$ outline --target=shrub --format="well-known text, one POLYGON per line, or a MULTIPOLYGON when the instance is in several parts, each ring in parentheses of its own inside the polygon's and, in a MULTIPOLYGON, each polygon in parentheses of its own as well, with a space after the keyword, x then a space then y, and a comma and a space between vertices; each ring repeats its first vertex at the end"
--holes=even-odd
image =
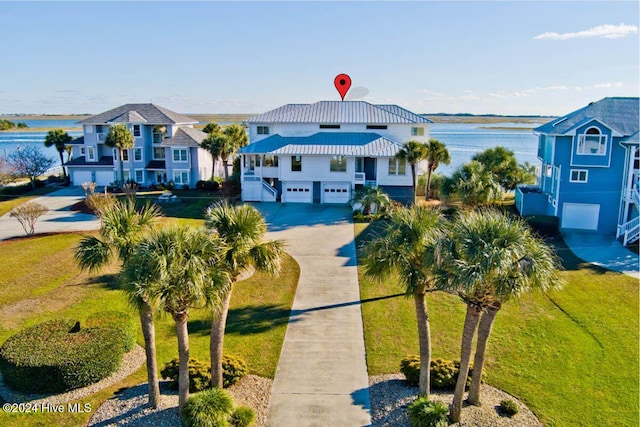
POLYGON ((246 427, 250 426, 254 423, 255 419, 255 412, 251 408, 244 406, 236 407, 230 417, 230 422, 233 427, 246 427))
POLYGON ((16 218, 21 225, 27 235, 33 235, 35 231, 35 225, 40 216, 44 215, 48 211, 47 207, 34 201, 29 201, 29 202, 21 204, 10 211, 10 217, 16 218))
POLYGON ((506 400, 502 400, 500 403, 500 411, 505 415, 509 417, 511 417, 519 412, 517 404, 512 400, 508 399, 506 400))
POLYGON ((182 417, 184 425, 188 427, 199 427, 203 426, 216 427, 224 427, 229 426, 228 418, 233 409, 233 400, 227 392, 218 388, 212 388, 195 394, 189 398, 184 407, 182 417))
POLYGON ((110 328, 80 328, 80 323, 74 320, 65 319, 45 322, 23 330, 9 338, 0 348, 0 367, 5 383, 16 390, 28 393, 57 393, 89 385, 98 381, 114 372, 120 364, 122 357, 122 337, 110 328))
POLYGON ((86 327, 95 327, 110 328, 116 331, 121 336, 122 348, 123 352, 127 352, 133 349, 136 343, 137 331, 136 325, 128 314, 116 311, 106 311, 96 313, 86 319, 86 327))
POLYGON ((444 427, 448 426, 448 409, 446 405, 440 402, 431 402, 425 397, 420 397, 408 406, 409 422, 412 427, 444 427))
POLYGON ((409 355, 401 360, 400 368, 400 372, 404 375, 407 382, 412 385, 419 385, 420 363, 419 356, 415 355, 409 355))
MULTIPOLYGON (((437 358, 430 361, 430 387, 435 389, 454 390, 457 381, 459 372, 459 361, 451 361, 437 358)), ((407 382, 412 385, 418 385, 420 372, 420 360, 418 355, 409 355, 401 360, 400 372, 404 375, 407 382)), ((467 388, 470 384, 470 378, 467 378, 467 388)), ((472 370, 470 367, 469 373, 469 377, 471 376, 472 370)))
POLYGON ((241 184, 239 180, 231 179, 224 181, 224 182, 222 187, 224 196, 229 197, 239 195, 241 192, 241 184))
POLYGON ((85 203, 89 209, 91 209, 95 214, 99 216, 103 212, 111 207, 115 206, 117 199, 115 195, 111 193, 93 193, 86 196, 85 203))
MULTIPOLYGON (((189 358, 189 391, 193 393, 204 390, 210 387, 211 378, 209 365, 199 361, 194 358, 189 358)), ((162 377, 172 379, 168 387, 178 390, 179 360, 180 359, 176 358, 167 363, 161 371, 162 377)))
POLYGON ((219 182, 215 181, 205 181, 201 180, 196 183, 196 189, 203 191, 217 191, 221 188, 219 182))
POLYGON ((223 387, 226 388, 238 382, 248 374, 248 368, 246 363, 244 360, 234 356, 223 355, 222 361, 223 375, 223 387))

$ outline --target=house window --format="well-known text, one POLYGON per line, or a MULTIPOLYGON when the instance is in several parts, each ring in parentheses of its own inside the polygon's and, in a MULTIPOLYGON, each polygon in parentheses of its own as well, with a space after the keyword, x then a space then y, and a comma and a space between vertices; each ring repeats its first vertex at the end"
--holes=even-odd
POLYGON ((165 149, 161 147, 153 147, 153 159, 156 160, 164 160, 165 158, 165 149))
POLYGON ((330 160, 330 171, 333 172, 346 172, 346 166, 347 168, 345 156, 340 155, 336 155, 338 156, 332 156, 330 160))
POLYGON ((606 135, 602 135, 599 129, 594 127, 592 127, 587 130, 585 134, 578 135, 578 139, 577 154, 584 155, 594 155, 601 156, 606 155, 606 151, 607 139, 606 135))
POLYGON ((570 182, 579 183, 586 183, 588 180, 588 172, 589 171, 585 170, 572 169, 570 172, 570 182))
POLYGON ((133 155, 134 153, 134 161, 142 161, 143 159, 142 152, 142 148, 134 148, 133 155))
POLYGON ((125 161, 129 161, 129 153, 127 149, 123 149, 125 150, 122 150, 122 160, 125 161))
POLYGON ((267 126, 257 126, 257 134, 260 135, 268 135, 269 133, 269 127, 267 126))
POLYGON ((189 171, 187 170, 174 170, 173 173, 174 183, 180 185, 189 185, 189 171))
POLYGON ((83 156, 85 155, 85 147, 80 147, 80 155, 83 156))
POLYGON ((367 124, 366 129, 374 129, 381 130, 385 130, 389 127, 386 125, 368 125, 367 124))
POLYGON ((134 137, 140 137, 141 135, 141 126, 139 125, 133 125, 133 133, 134 137))
POLYGON ((176 162, 187 162, 187 149, 174 149, 173 152, 173 161, 176 162))
POLYGON ((341 126, 338 124, 320 124, 319 127, 321 129, 340 129, 341 126))
POLYGON ((104 126, 102 125, 95 125, 95 133, 103 133, 104 131, 104 126))
POLYGON ((124 169, 123 172, 123 181, 126 182, 130 181, 131 176, 130 174, 130 170, 124 169))
POLYGON ((265 167, 278 167, 278 156, 270 155, 265 155, 264 158, 264 163, 263 163, 265 167))
POLYGON ((389 175, 405 175, 406 173, 406 159, 390 158, 389 161, 389 175))
POLYGON ((91 161, 95 161, 95 151, 94 147, 87 147, 87 160, 91 161))
POLYGON ((142 169, 136 169, 135 172, 135 182, 140 184, 144 183, 144 170, 142 169))
POLYGON ((548 178, 552 177, 553 172, 553 168, 552 165, 547 165, 545 168, 545 174, 548 178))
POLYGON ((411 130, 411 135, 414 136, 424 136, 424 127, 412 127, 411 130))
POLYGON ((84 134, 93 133, 93 126, 91 125, 85 125, 84 128, 84 134))
POLYGON ((291 159, 291 171, 294 172, 300 172, 302 169, 302 165, 301 156, 292 156, 291 159))

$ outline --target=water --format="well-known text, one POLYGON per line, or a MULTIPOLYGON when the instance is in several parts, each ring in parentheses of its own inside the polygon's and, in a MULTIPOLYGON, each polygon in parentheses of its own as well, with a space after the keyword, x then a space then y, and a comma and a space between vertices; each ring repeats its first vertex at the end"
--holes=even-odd
MULTIPOLYGON (((445 143, 450 153, 452 161, 450 165, 440 165, 436 172, 449 175, 461 165, 471 160, 475 153, 500 145, 506 148, 513 150, 519 163, 528 162, 535 165, 539 164, 537 157, 537 137, 529 130, 518 130, 486 129, 482 127, 510 127, 517 128, 538 126, 538 124, 505 123, 483 124, 443 124, 431 124, 431 136, 445 143)), ((46 131, 38 131, 37 128, 53 128, 57 127, 66 128, 77 126, 76 120, 31 120, 25 122, 32 128, 22 132, 0 132, 0 156, 4 157, 19 147, 34 144, 38 146, 58 164, 59 160, 58 154, 54 147, 46 148, 44 142, 46 131)), ((72 137, 82 136, 82 131, 68 131, 72 137)))

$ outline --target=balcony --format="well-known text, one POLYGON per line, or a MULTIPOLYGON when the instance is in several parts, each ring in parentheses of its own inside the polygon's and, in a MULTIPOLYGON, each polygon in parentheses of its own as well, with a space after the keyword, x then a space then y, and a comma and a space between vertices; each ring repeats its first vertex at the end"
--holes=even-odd
POLYGON ((354 183, 357 184, 364 184, 365 182, 365 178, 366 176, 364 172, 355 172, 354 179, 354 183))

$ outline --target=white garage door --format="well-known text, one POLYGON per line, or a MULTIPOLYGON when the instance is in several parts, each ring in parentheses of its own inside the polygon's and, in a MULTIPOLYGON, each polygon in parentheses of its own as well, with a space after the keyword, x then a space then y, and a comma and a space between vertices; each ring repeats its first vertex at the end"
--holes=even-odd
POLYGON ((297 182, 288 182, 283 184, 282 202, 287 203, 312 203, 312 183, 297 182))
POLYGON ((96 171, 95 174, 95 181, 98 186, 107 186, 114 182, 114 174, 113 170, 107 170, 105 171, 96 171))
POLYGON ((561 227, 566 228, 589 230, 597 230, 598 226, 599 212, 600 205, 596 204, 563 203, 563 209, 561 227))
POLYGON ((92 180, 92 175, 91 171, 77 171, 77 170, 72 172, 72 184, 75 186, 80 186, 85 182, 91 182, 92 180))
POLYGON ((343 204, 348 203, 351 197, 350 192, 351 187, 350 183, 324 183, 322 190, 322 203, 336 203, 343 204))

